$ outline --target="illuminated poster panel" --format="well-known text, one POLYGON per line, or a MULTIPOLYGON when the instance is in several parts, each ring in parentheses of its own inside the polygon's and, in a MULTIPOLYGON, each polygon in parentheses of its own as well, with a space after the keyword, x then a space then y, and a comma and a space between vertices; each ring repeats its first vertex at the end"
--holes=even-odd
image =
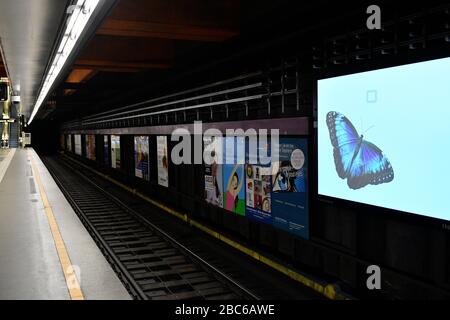
MULTIPOLYGON (((271 164, 262 165, 260 160, 257 164, 247 164, 245 174, 246 172, 246 216, 247 216, 261 222, 268 223, 272 223, 272 195, 271 197, 272 189, 272 173, 271 164)), ((259 159, 259 155, 263 154, 269 156, 270 154, 270 145, 259 146, 257 155, 250 155, 249 153, 255 151, 250 151, 247 143, 247 163, 249 163, 249 159, 253 158, 255 159, 259 159), (259 150, 263 148, 263 153, 259 150)))
POLYGON ((272 209, 273 225, 278 228, 282 229, 300 236, 307 239, 309 238, 309 215, 308 192, 308 184, 307 180, 308 164, 307 159, 308 151, 306 139, 290 138, 281 138, 279 146, 279 161, 272 164, 272 209))
POLYGON ((320 195, 446 220, 450 220, 450 210, 448 210, 448 185, 450 174, 448 157, 450 130, 449 122, 450 116, 450 58, 436 60, 331 78, 318 81, 318 189, 320 195))
POLYGON ((64 134, 61 134, 60 137, 60 150, 65 150, 65 148, 66 138, 64 134))
POLYGON ((121 168, 121 160, 120 141, 120 136, 112 135, 111 138, 111 164, 112 168, 120 170, 121 168))
POLYGON ((86 138, 86 157, 91 160, 95 161, 96 159, 96 150, 95 135, 87 135, 86 138))
POLYGON ((149 173, 149 136, 135 136, 134 139, 135 163, 135 176, 142 179, 149 181, 150 178, 149 173))
POLYGON ((109 144, 109 136, 107 135, 106 134, 103 138, 103 144, 104 152, 103 157, 104 155, 104 164, 109 167, 111 163, 110 149, 109 144))
POLYGON ((220 152, 219 148, 222 148, 222 142, 221 138, 213 137, 206 137, 205 135, 204 140, 205 154, 209 157, 210 161, 205 166, 205 200, 209 203, 219 207, 223 207, 223 202, 224 198, 223 191, 223 178, 222 165, 220 164, 219 157, 222 152, 220 152))
POLYGON ((82 150, 81 135, 76 135, 74 136, 75 142, 75 154, 81 156, 82 156, 82 150))
POLYGON ((158 163, 157 161, 158 173, 158 184, 165 187, 169 187, 169 177, 168 168, 169 164, 168 151, 167 137, 165 136, 158 136, 157 139, 157 157, 158 163))
POLYGON ((66 143, 67 151, 72 152, 73 152, 72 145, 72 135, 70 134, 68 135, 67 136, 67 141, 66 143))
POLYGON ((223 164, 223 177, 224 199, 223 201, 224 209, 242 216, 245 216, 245 209, 246 205, 245 200, 245 139, 234 137, 226 137, 224 140, 224 152, 225 164, 223 164))

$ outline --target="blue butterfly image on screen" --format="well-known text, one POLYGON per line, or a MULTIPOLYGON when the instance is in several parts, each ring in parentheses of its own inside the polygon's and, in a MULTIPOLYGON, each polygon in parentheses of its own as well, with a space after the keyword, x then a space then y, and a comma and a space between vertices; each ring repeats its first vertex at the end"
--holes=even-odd
POLYGON ((334 159, 337 173, 341 179, 347 179, 348 188, 355 190, 363 188, 369 185, 377 185, 393 181, 394 177, 394 172, 392 166, 381 150, 375 145, 365 140, 363 135, 359 136, 358 132, 348 118, 337 112, 329 112, 327 115, 327 125, 329 130, 331 142, 334 149, 334 159))

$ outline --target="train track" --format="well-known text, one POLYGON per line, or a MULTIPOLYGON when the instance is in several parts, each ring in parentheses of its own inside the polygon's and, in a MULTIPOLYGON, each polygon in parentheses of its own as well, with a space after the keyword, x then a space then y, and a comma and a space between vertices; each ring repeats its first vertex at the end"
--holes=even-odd
POLYGON ((70 163, 59 158, 43 158, 44 162, 56 182, 103 253, 110 264, 133 298, 141 300, 178 300, 182 299, 209 300, 259 300, 258 296, 209 263, 154 224, 134 210, 96 182, 91 173, 74 163, 70 163))

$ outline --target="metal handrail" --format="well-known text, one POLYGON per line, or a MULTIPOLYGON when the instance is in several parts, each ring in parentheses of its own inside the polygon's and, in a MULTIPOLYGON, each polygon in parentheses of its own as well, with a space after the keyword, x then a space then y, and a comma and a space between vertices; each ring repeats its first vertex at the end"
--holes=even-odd
POLYGON ((99 119, 103 119, 117 116, 130 113, 130 112, 134 113, 168 106, 186 102, 207 98, 209 98, 229 93, 233 93, 246 90, 257 88, 263 86, 262 82, 253 84, 239 87, 221 91, 208 94, 201 95, 183 99, 169 102, 163 103, 134 110, 126 111, 109 115, 102 117, 89 118, 90 121, 99 119))
POLYGON ((134 119, 144 117, 164 114, 195 109, 199 109, 207 107, 215 106, 234 103, 243 102, 253 100, 262 99, 264 96, 264 94, 259 94, 257 95, 232 99, 227 100, 202 104, 185 107, 159 111, 148 113, 136 115, 125 117, 117 118, 106 120, 87 122, 82 122, 82 125, 87 125, 96 124, 115 121, 126 120, 134 119))
POLYGON ((222 85, 229 84, 229 83, 254 77, 262 75, 262 71, 257 71, 259 72, 255 72, 235 77, 220 81, 215 82, 211 84, 206 85, 171 94, 148 100, 134 104, 119 108, 114 109, 96 114, 83 118, 87 120, 98 117, 98 116, 112 113, 143 105, 149 103, 157 102, 162 100, 179 96, 206 89, 222 85))

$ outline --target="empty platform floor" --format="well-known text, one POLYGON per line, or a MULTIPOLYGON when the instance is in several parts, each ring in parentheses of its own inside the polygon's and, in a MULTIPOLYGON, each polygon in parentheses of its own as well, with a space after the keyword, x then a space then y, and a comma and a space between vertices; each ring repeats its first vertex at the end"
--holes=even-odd
POLYGON ((104 300, 108 299, 119 300, 131 299, 129 295, 84 227, 34 150, 29 148, 12 150, 0 150, 0 300, 83 300, 104 300))

